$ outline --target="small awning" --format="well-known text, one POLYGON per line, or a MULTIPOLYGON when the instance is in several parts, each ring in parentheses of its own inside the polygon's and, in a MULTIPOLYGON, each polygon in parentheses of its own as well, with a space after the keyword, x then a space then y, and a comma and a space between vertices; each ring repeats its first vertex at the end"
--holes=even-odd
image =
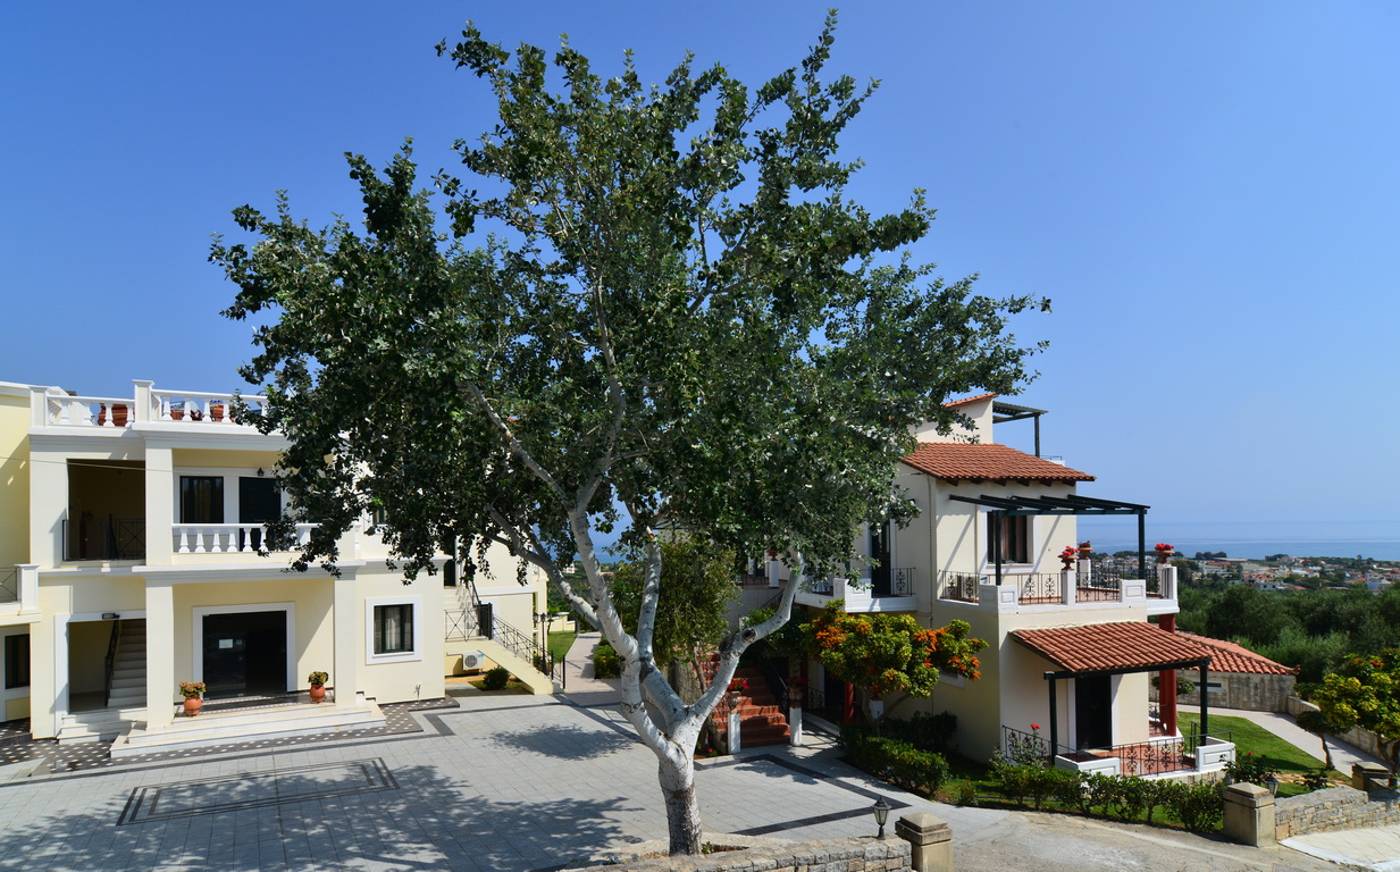
POLYGON ((1048 659, 1062 670, 1062 677, 1084 674, 1119 674, 1208 665, 1212 652, 1208 647, 1144 621, 1135 621, 1048 628, 1014 630, 1011 635, 1034 652, 1048 659))

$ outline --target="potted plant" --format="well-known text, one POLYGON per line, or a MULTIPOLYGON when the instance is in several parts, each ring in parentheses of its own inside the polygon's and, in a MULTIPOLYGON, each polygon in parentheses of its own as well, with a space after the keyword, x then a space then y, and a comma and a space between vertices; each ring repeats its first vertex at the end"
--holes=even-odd
POLYGON ((193 717, 198 715, 202 708, 202 697, 206 690, 205 682, 183 681, 180 685, 180 692, 184 698, 184 712, 187 717, 193 717))
POLYGON ((124 403, 114 403, 112 406, 112 420, 115 427, 123 428, 127 425, 129 413, 128 405, 124 403))
POLYGON ((96 422, 98 426, 104 426, 107 419, 107 407, 105 403, 100 403, 97 415, 96 422))
POLYGON ((176 400, 169 403, 169 413, 171 420, 178 421, 183 420, 184 416, 184 401, 176 400))
POLYGON ((1165 565, 1174 553, 1174 546, 1170 544, 1158 542, 1154 547, 1155 552, 1158 564, 1165 565))
POLYGON ((225 412, 225 406, 223 400, 215 400, 210 403, 209 410, 210 417, 213 422, 219 422, 223 420, 225 412))
POLYGON ((1077 556, 1077 552, 1075 546, 1066 546, 1058 556, 1062 563, 1062 569, 1067 570, 1072 569, 1077 556))
POLYGON ((1078 549, 1081 559, 1089 559, 1092 553, 1092 546, 1090 541, 1086 540, 1086 541, 1079 543, 1078 549))
POLYGON ((312 671, 308 677, 309 687, 309 695, 313 703, 318 703, 322 702, 326 694, 325 685, 328 679, 328 673, 321 671, 312 671))

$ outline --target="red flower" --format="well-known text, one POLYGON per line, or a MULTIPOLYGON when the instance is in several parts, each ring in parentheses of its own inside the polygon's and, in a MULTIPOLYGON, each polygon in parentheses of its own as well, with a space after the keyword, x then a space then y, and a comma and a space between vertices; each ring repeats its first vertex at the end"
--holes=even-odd
POLYGON ((1040 724, 1035 722, 1031 722, 1030 726, 1033 732, 1040 730, 1040 724))

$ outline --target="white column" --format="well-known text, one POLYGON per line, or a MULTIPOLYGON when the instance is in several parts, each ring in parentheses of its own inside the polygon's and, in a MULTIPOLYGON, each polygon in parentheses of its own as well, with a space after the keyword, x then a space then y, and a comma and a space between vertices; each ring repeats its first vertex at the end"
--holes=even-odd
POLYGON ((1074 605, 1076 601, 1077 589, 1077 575, 1075 570, 1071 569, 1064 569, 1061 574, 1062 596, 1063 605, 1074 605))
POLYGON ((172 452, 171 448, 148 445, 145 450, 146 563, 150 565, 168 565, 172 562, 173 542, 172 530, 176 512, 172 452))
POLYGON ((146 621, 146 643, 147 721, 149 729, 157 729, 173 724, 176 692, 179 680, 192 680, 193 676, 185 673, 192 669, 193 663, 177 664, 175 660, 175 615, 173 601, 173 586, 168 582, 148 580, 145 591, 146 621))
POLYGON ((799 705, 790 705, 788 715, 790 734, 789 742, 791 746, 799 747, 803 744, 802 727, 802 707, 799 705))
POLYGON ((1159 594, 1166 599, 1177 599, 1178 568, 1168 564, 1162 564, 1157 567, 1159 594))
POLYGON ((339 706, 354 706, 363 704, 359 691, 360 640, 362 636, 360 614, 364 606, 356 589, 353 571, 343 570, 341 577, 333 579, 334 671, 330 677, 330 682, 334 690, 334 703, 339 706))
POLYGON ((19 573, 17 594, 21 613, 34 613, 39 611, 38 596, 38 564, 19 564, 17 568, 19 573))

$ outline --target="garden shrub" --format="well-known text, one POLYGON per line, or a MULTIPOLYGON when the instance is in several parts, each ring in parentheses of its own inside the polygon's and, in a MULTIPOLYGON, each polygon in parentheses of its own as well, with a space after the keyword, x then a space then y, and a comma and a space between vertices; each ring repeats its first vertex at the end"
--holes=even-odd
POLYGON ((483 688, 486 690, 499 690, 503 689, 507 686, 510 676, 509 671, 502 667, 497 666, 487 671, 484 676, 483 681, 483 688))
POLYGON ((864 729, 848 727, 841 732, 849 762, 877 777, 925 796, 930 796, 948 779, 949 769, 947 761, 941 754, 923 750, 902 739, 869 735, 864 729))
POLYGON ((1246 782, 1260 786, 1267 786, 1267 782, 1278 777, 1277 769, 1269 765, 1254 752, 1243 752, 1235 760, 1228 763, 1225 770, 1228 781, 1232 783, 1241 782, 1246 782))
POLYGON ((885 719, 880 726, 883 735, 908 741, 922 750, 946 754, 951 748, 953 738, 956 732, 957 718, 953 713, 945 711, 937 714, 917 713, 907 720, 885 719))
POLYGON ((1166 780, 1158 779, 1144 779, 1144 801, 1147 824, 1153 823, 1154 812, 1158 807, 1170 804, 1173 793, 1174 783, 1166 780))
POLYGON ((602 679, 607 678, 619 678, 622 670, 622 659, 608 642, 601 642, 594 649, 592 653, 592 660, 594 667, 594 677, 602 679))
POLYGON ((1190 831, 1200 833, 1217 829, 1222 824, 1224 803, 1221 785, 1205 782, 1192 784, 1175 783, 1170 790, 1170 804, 1176 815, 1190 831))

